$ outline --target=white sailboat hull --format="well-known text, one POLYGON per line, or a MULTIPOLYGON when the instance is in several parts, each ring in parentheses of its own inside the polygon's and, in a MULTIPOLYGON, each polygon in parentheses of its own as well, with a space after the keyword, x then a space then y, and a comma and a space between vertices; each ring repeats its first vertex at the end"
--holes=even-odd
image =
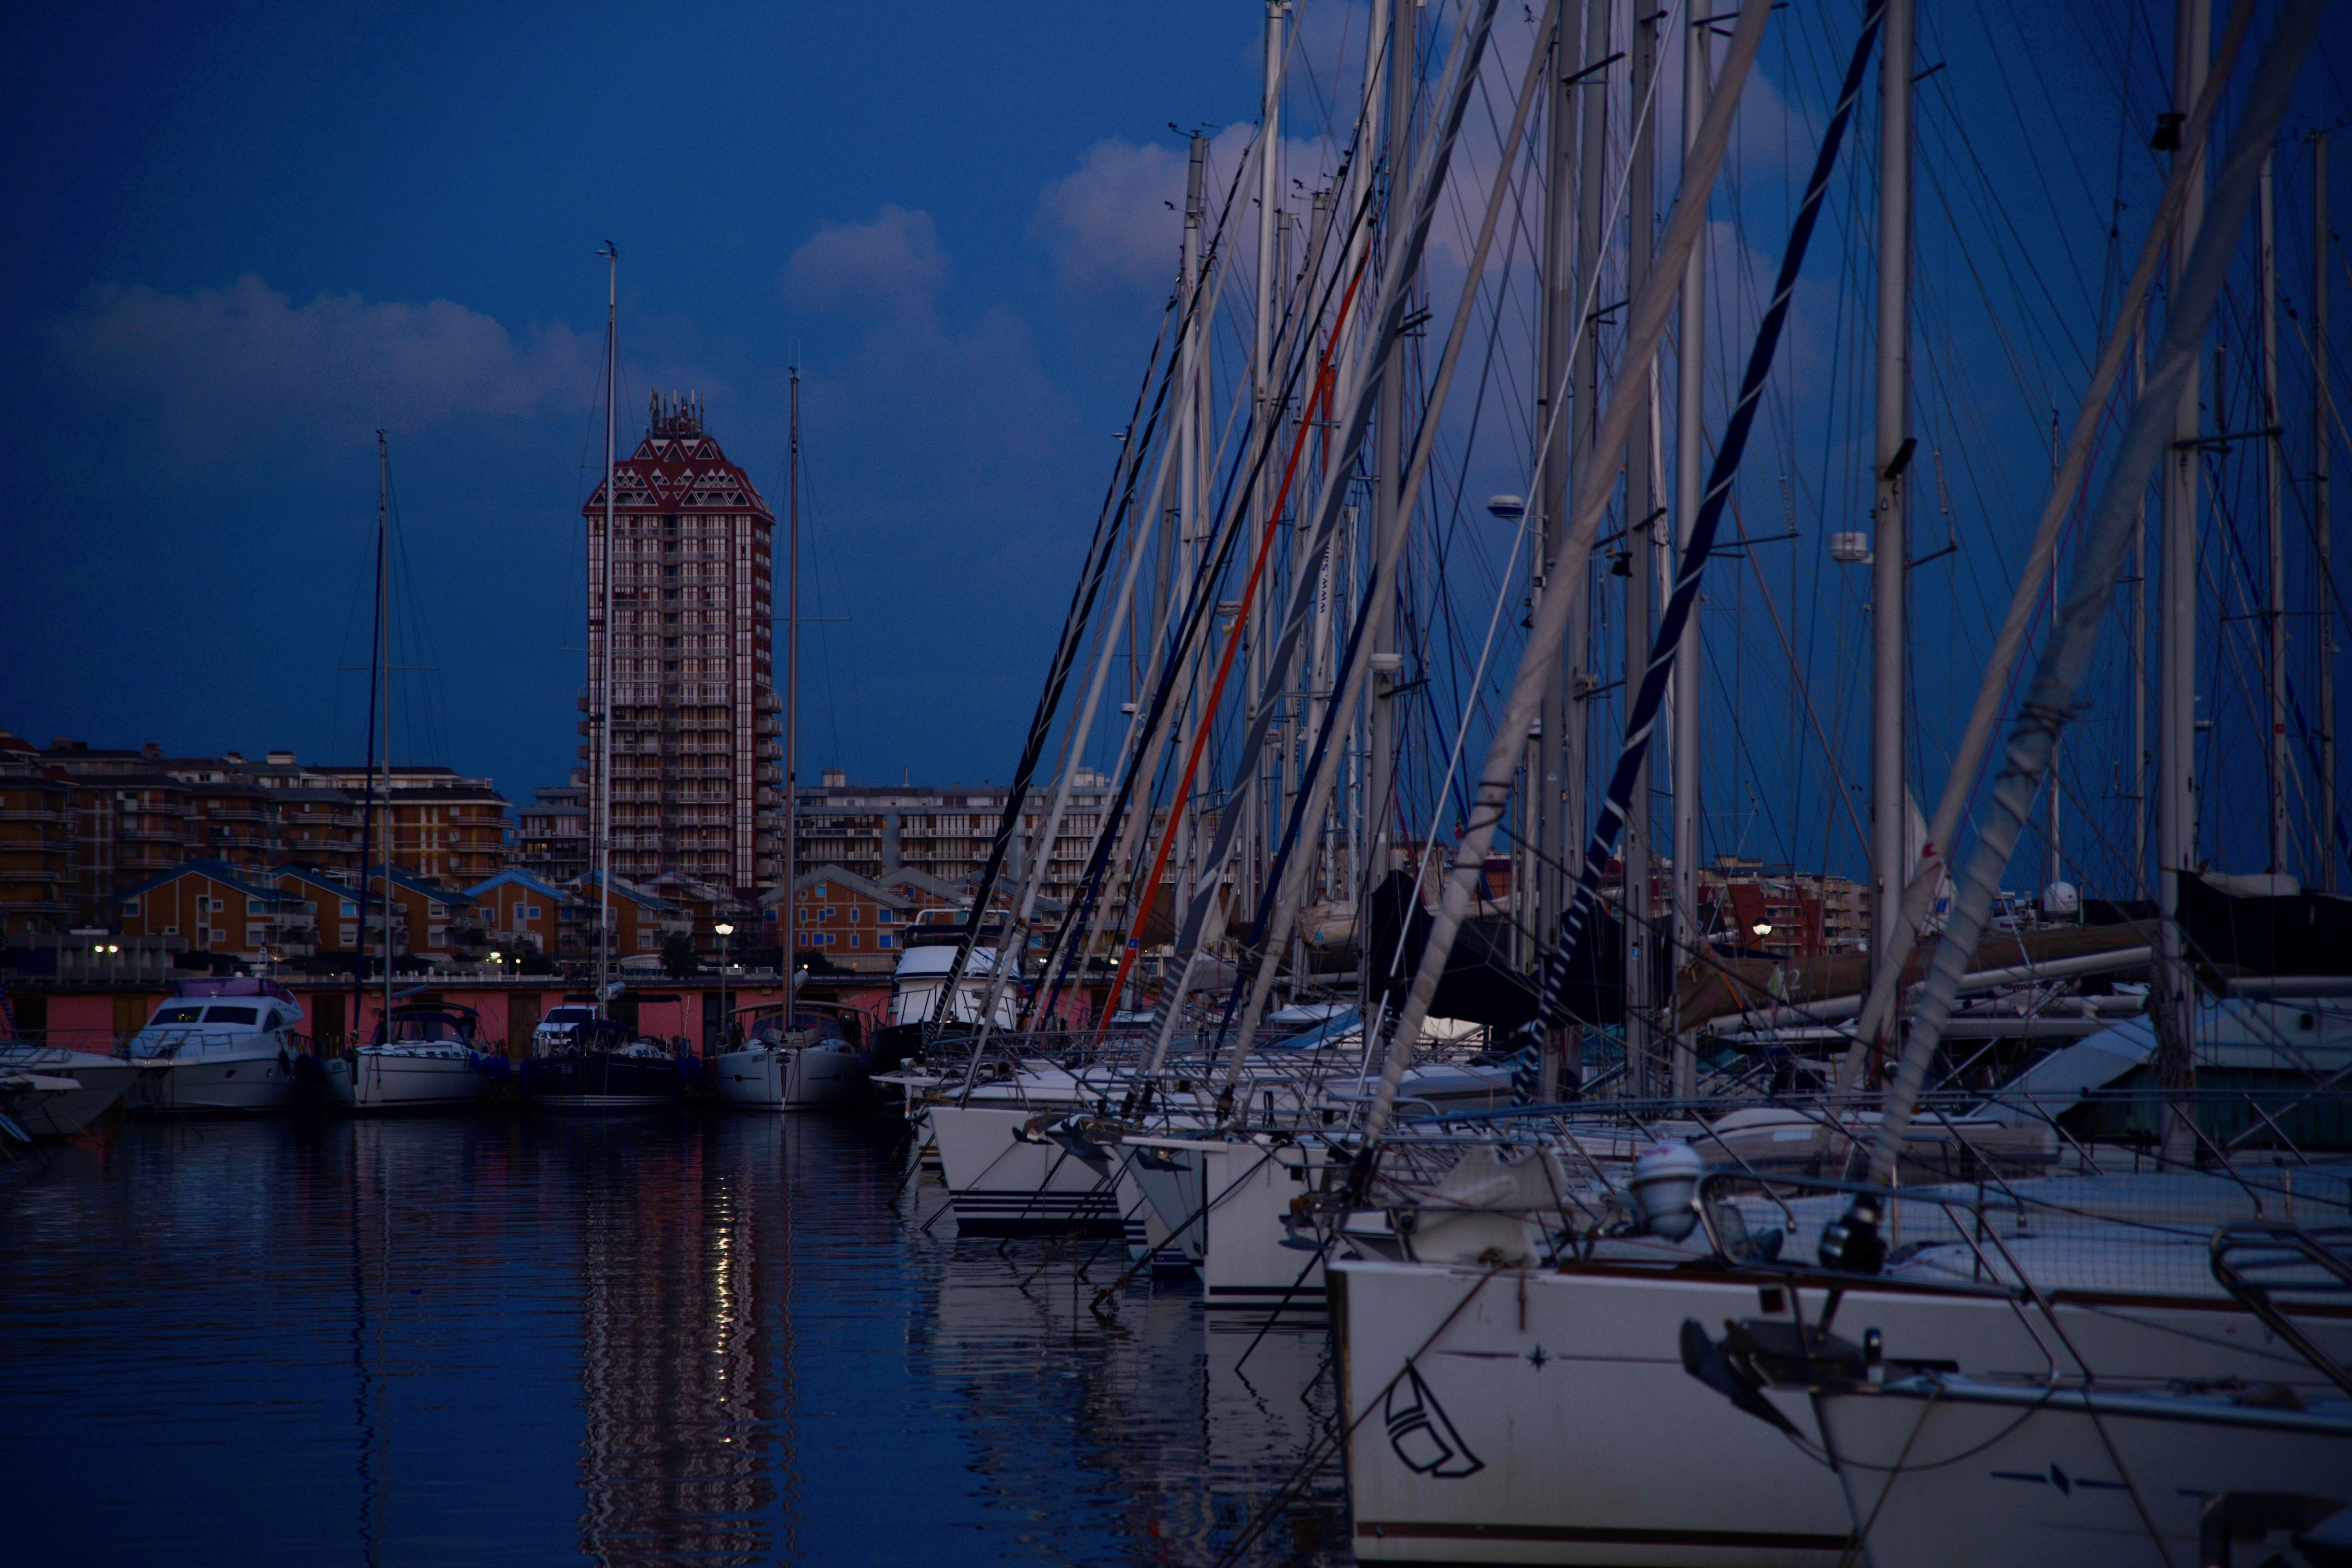
POLYGON ((715 1059, 721 1102, 738 1109, 778 1110, 842 1108, 862 1102, 870 1091, 871 1058, 865 1053, 812 1048, 784 1048, 730 1052, 715 1059))
POLYGON ((325 1064, 329 1090, 339 1107, 359 1112, 449 1108, 478 1103, 487 1089, 487 1079, 463 1056, 415 1056, 363 1047, 325 1064))
MULTIPOLYGON (((2352 1407, 2338 1400, 2312 1411, 2249 1407, 2210 1396, 2088 1393, 2081 1388, 1971 1390, 1956 1379, 1929 1396, 1864 1387, 1819 1396, 1820 1419, 1840 1459, 1851 1517, 1869 1529, 1864 1547, 1872 1568, 1960 1568, 1992 1563, 2010 1568, 2139 1568, 2162 1553, 2173 1563, 2200 1563, 2200 1526, 2207 1506, 2233 1493, 2310 1499, 2303 1523, 2315 1523, 2352 1505, 2352 1407)), ((2300 1560, 2273 1556, 2242 1538, 2233 1560, 2249 1563, 2300 1560)))
POLYGON ((1181 1250, 1200 1269, 1205 1305, 1323 1312, 1325 1301, 1321 1256, 1291 1245, 1291 1203, 1318 1181, 1328 1152, 1318 1144, 1170 1139, 1134 1146, 1135 1178, 1168 1232, 1170 1247, 1181 1250))
POLYGON ((999 1234, 1111 1226, 1120 1221, 1116 1177, 1052 1142, 1023 1142, 1015 1133, 1037 1113, 1029 1107, 1002 1108, 935 1103, 927 1110, 944 1182, 950 1194, 960 1233, 999 1234))
POLYGON ((35 1047, 28 1051, 15 1048, 0 1056, 0 1074, 15 1067, 47 1079, 71 1080, 79 1088, 27 1094, 5 1108, 16 1121, 32 1137, 69 1137, 79 1132, 120 1100, 135 1082, 141 1068, 123 1059, 50 1047, 35 1047))
MULTIPOLYGON (((1354 1550, 1361 1560, 1654 1565, 1661 1568, 1830 1568, 1848 1547, 1852 1527, 1837 1477, 1761 1421, 1740 1414, 1683 1370, 1679 1328, 1688 1319, 1718 1335, 1725 1321, 1785 1314, 1794 1295, 1810 1323, 1819 1323, 1826 1292, 1726 1268, 1581 1267, 1560 1272, 1348 1260, 1331 1266, 1331 1305, 1343 1340, 1354 1550)), ((2247 1312, 2223 1299, 2176 1302, 2086 1292, 2058 1299, 2065 1339, 2105 1381, 2235 1377, 2252 1382, 2314 1380, 2312 1371, 2247 1312)), ((1849 1339, 1879 1328, 1889 1357, 1947 1360, 1971 1375, 2035 1377, 2051 1360, 2010 1298, 1853 1277, 1833 1320, 1849 1339)), ((1804 1394, 1765 1393, 1808 1436, 1819 1431, 1804 1394)), ((2340 1356, 2352 1326, 2338 1321, 2326 1332, 2340 1356)))

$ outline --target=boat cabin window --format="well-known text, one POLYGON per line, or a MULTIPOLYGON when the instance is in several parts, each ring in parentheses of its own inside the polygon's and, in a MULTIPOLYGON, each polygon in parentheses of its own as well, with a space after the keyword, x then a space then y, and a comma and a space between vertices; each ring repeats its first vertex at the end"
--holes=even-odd
POLYGON ((253 1026, 257 1021, 258 1010, 252 1006, 236 1006, 215 1005, 207 1009, 205 1023, 253 1026))
POLYGON ((200 1005, 184 1004, 165 1006, 156 1013, 151 1022, 156 1025, 192 1024, 201 1021, 203 1010, 200 1005))

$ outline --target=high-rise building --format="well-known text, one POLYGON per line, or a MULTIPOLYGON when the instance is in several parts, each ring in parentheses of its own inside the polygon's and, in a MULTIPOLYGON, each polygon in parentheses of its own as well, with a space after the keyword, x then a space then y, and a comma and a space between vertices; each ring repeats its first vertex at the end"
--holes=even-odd
MULTIPOLYGON (((779 835, 772 818, 782 783, 782 707, 772 668, 772 516, 748 475, 707 435, 699 399, 655 395, 646 436, 615 471, 612 550, 611 843, 614 875, 647 882, 666 873, 680 873, 724 889, 746 902, 781 879, 779 835)), ((604 712, 604 491, 601 484, 583 509, 588 543, 588 676, 581 729, 592 792, 604 759, 597 726, 604 712)))

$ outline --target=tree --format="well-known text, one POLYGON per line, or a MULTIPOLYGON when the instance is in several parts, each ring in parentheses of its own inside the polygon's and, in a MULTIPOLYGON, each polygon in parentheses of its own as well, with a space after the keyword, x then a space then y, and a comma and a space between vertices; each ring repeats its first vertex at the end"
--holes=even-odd
POLYGON ((699 972, 699 962, 691 934, 675 931, 665 940, 661 952, 662 963, 666 973, 672 979, 682 980, 693 977, 699 972))

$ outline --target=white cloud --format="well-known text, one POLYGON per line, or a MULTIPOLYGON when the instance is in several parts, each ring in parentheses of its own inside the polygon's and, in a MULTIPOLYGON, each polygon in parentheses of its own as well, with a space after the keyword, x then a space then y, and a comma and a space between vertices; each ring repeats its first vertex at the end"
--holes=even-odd
POLYGON ((495 319, 444 299, 414 305, 323 294, 299 307, 250 274, 228 288, 168 295, 145 286, 98 285, 49 333, 68 376, 100 403, 152 422, 158 436, 178 448, 246 448, 293 435, 404 428, 464 417, 520 418, 584 406, 596 396, 601 348, 561 323, 528 329, 519 339, 495 319))
POLYGON ((822 315, 904 311, 929 306, 948 276, 948 262, 930 214, 886 204, 871 222, 845 225, 825 224, 788 258, 783 279, 787 297, 796 308, 822 315))
MULTIPOLYGON (((1087 149, 1072 173, 1047 184, 1039 195, 1031 232, 1046 248, 1061 283, 1079 294, 1122 289, 1158 300, 1171 290, 1179 264, 1190 156, 1185 145, 1108 139, 1087 149)), ((1211 137, 1204 172, 1204 195, 1212 226, 1231 193, 1237 208, 1233 231, 1234 283, 1246 283, 1255 252, 1255 181, 1240 190, 1233 184, 1255 135, 1253 122, 1228 125, 1211 137)), ((1293 225, 1294 245, 1305 226, 1307 193, 1330 184, 1338 159, 1328 142, 1284 138, 1283 201, 1293 225)))

